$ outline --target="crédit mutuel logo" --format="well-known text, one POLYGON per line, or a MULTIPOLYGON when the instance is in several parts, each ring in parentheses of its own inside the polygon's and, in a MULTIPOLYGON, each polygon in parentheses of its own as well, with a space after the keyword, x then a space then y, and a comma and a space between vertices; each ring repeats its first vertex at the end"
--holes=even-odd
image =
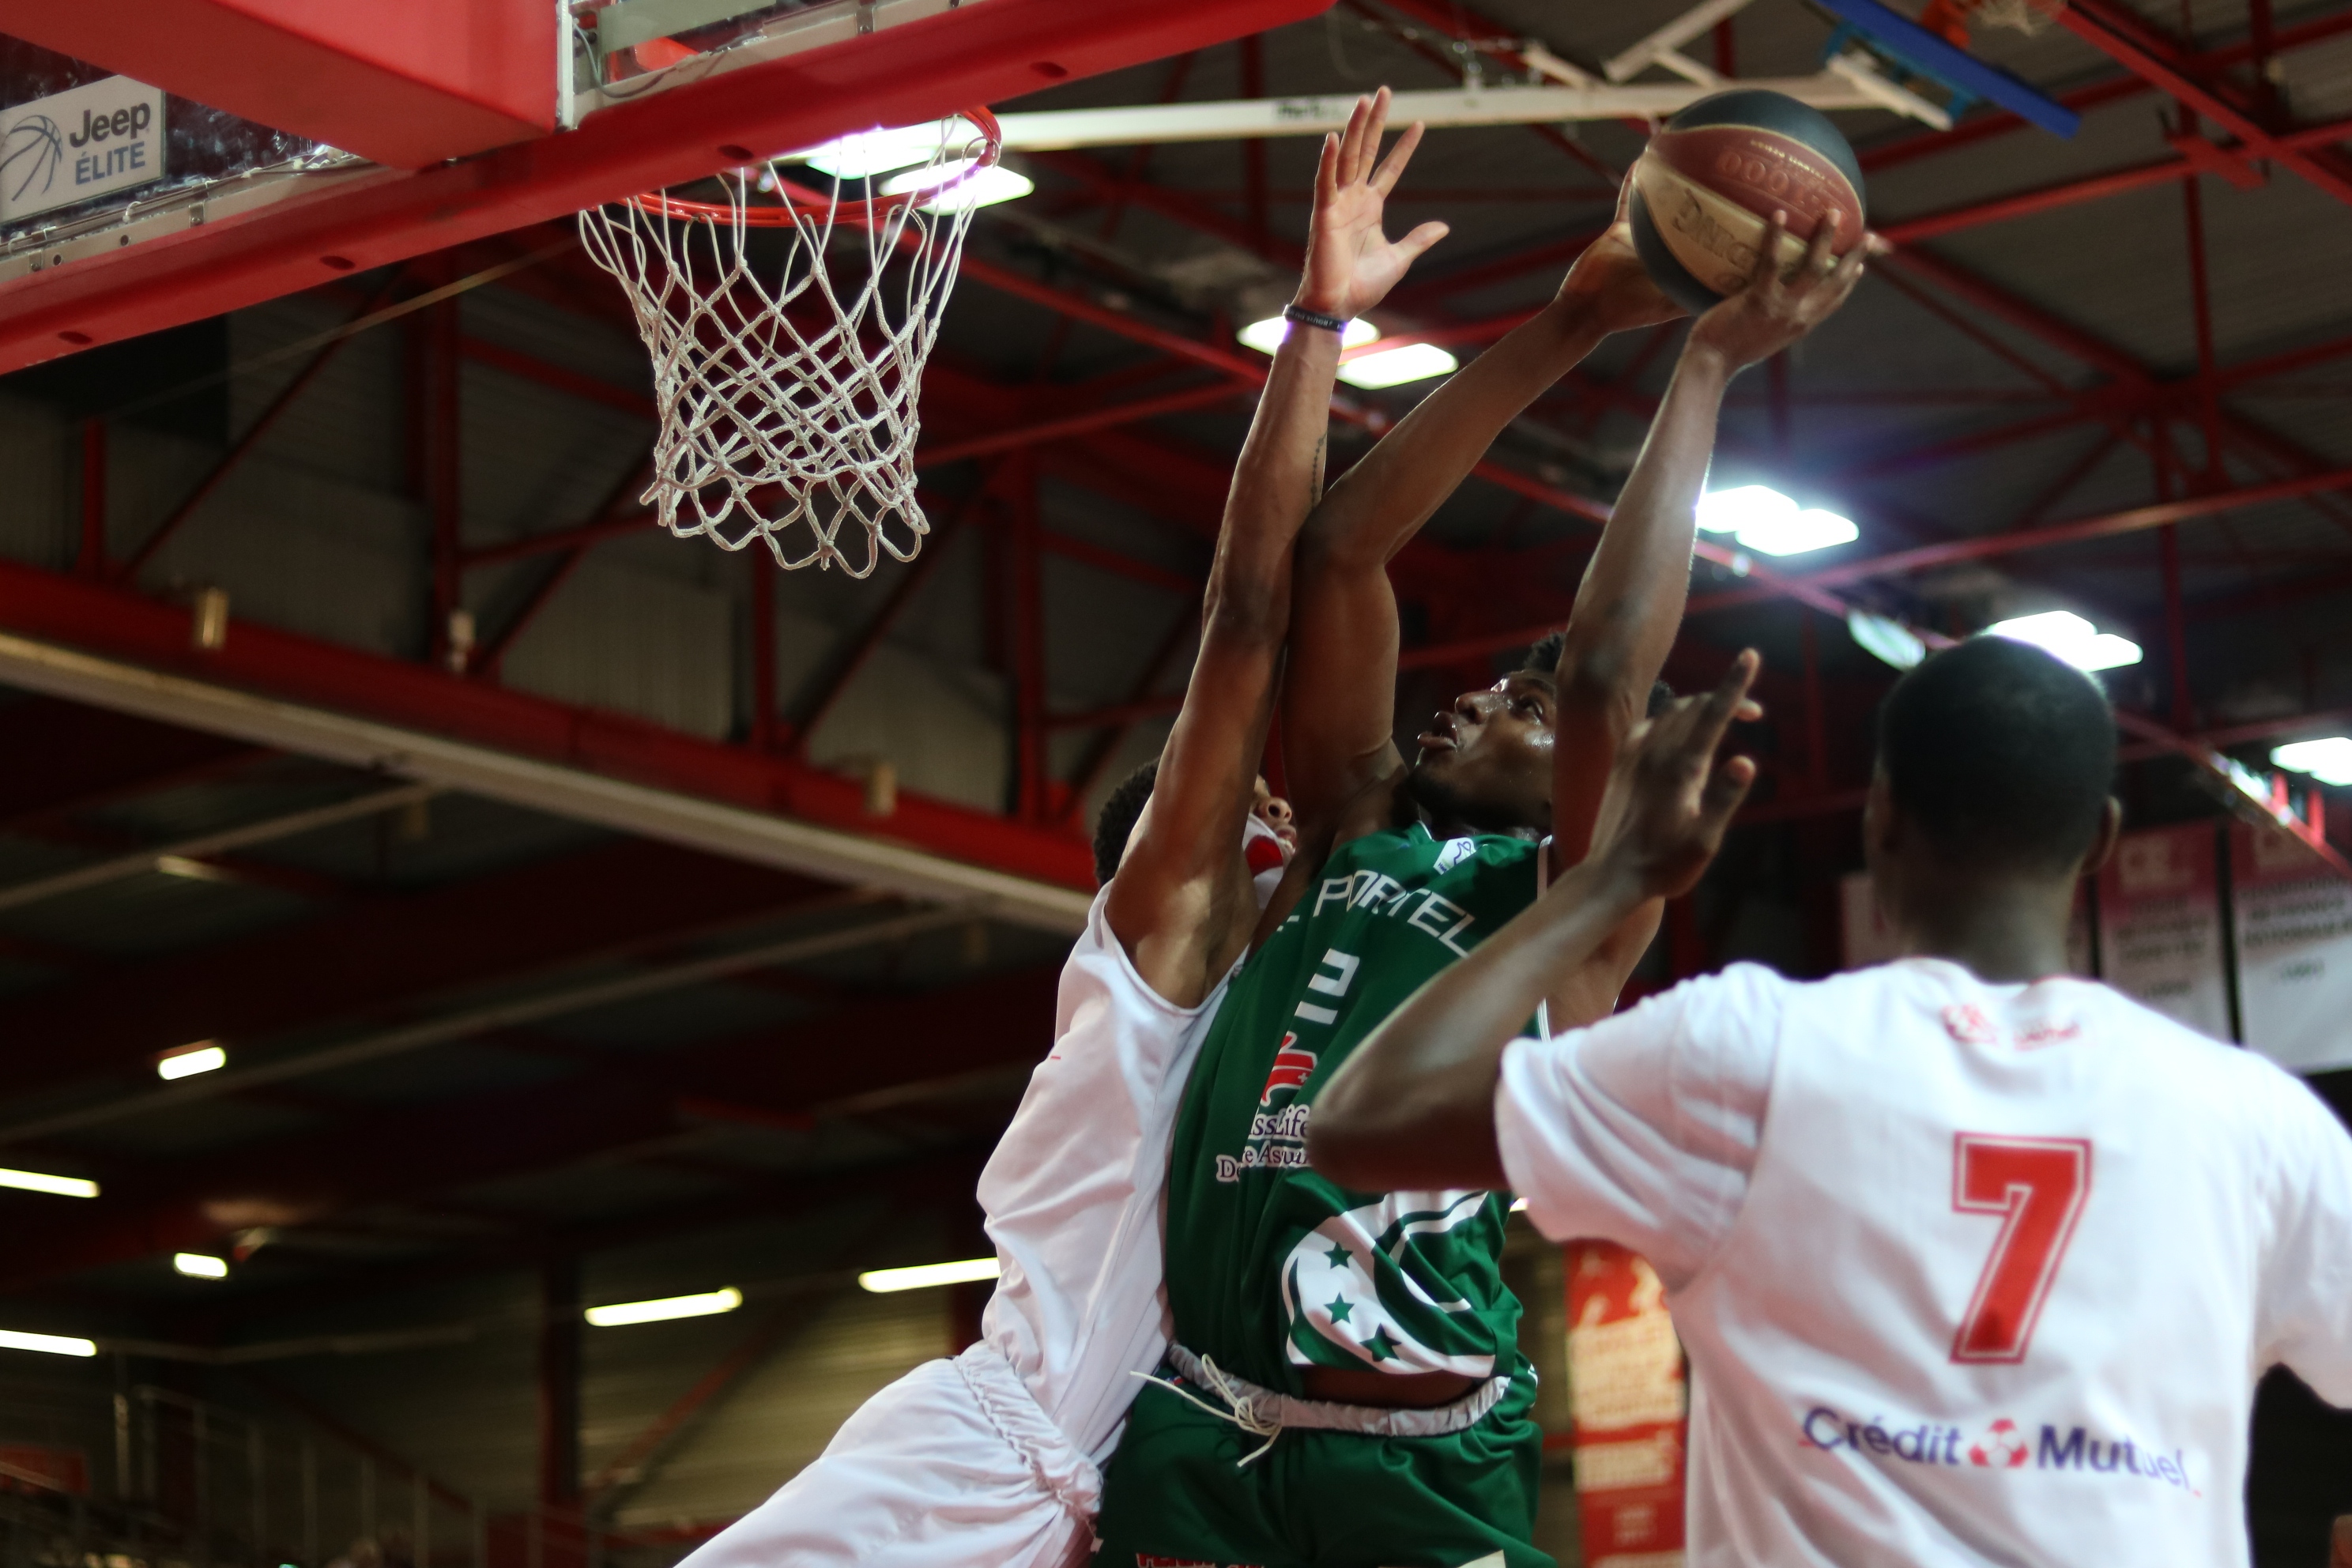
POLYGON ((1974 1431, 1937 1419, 1906 1418, 1891 1424, 1879 1415, 1862 1422, 1829 1405, 1815 1405, 1801 1420, 1801 1446, 1827 1452, 1845 1452, 1875 1462, 2010 1472, 2021 1470, 2063 1471, 2138 1479, 2202 1496, 2188 1479, 2183 1451, 2176 1447, 2168 1454, 2131 1438, 2100 1438, 2080 1425, 2064 1427, 2043 1422, 2035 1431, 2008 1416, 1994 1417, 1974 1431))

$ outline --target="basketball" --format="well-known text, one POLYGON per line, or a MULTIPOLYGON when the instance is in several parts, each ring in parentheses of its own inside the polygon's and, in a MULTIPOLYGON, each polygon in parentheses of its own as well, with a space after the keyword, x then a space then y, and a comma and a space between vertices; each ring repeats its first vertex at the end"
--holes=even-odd
POLYGON ((1776 210, 1785 213, 1784 266, 1797 263, 1819 224, 1832 211, 1840 216, 1834 250, 1841 255, 1864 239, 1864 212, 1861 168, 1846 139, 1824 114, 1782 93, 1760 89, 1725 92, 1699 100, 1675 115, 1654 135, 1633 168, 1634 186, 1628 215, 1637 252, 1650 276, 1670 298, 1698 314, 1743 286, 1751 273, 1769 218, 1776 210))

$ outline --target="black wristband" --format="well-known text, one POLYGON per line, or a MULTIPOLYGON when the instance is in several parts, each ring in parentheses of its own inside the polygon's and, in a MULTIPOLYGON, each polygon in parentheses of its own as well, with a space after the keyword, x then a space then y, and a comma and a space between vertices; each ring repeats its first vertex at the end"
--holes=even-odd
POLYGON ((1348 324, 1346 319, 1319 313, 1293 303, 1286 306, 1283 314, 1287 321, 1342 333, 1348 324))

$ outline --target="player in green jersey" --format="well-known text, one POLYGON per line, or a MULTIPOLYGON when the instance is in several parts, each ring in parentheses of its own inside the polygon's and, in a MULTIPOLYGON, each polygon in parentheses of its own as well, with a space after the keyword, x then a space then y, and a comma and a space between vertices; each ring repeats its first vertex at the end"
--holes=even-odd
MULTIPOLYGON (((1618 744, 1642 715, 1680 622, 1703 484, 1724 389, 1736 372, 1787 347, 1837 308, 1860 278, 1864 248, 1832 265, 1826 226, 1789 278, 1764 265, 1747 289, 1696 322, 1555 650, 1434 716, 1408 767, 1392 737, 1398 620, 1386 563, 1468 471, 1502 426, 1610 331, 1676 315, 1641 272, 1622 219, 1573 268, 1554 303, 1423 402, 1320 504, 1300 537, 1283 711, 1285 758, 1302 845, 1197 1060, 1176 1131, 1167 1196, 1166 1268, 1175 1341, 1161 1383, 1139 1395, 1108 1476, 1098 1564, 1244 1563, 1257 1568, 1549 1563, 1529 1542, 1541 1438, 1528 1417, 1534 1379, 1515 1346, 1518 1305, 1499 1278, 1505 1204, 1492 1192, 1352 1193, 1306 1168, 1306 1133, 1317 1089, 1350 1050, 1411 993, 1534 900, 1546 880, 1581 858, 1618 744)), ((1659 921, 1654 900, 1637 910, 1543 1003, 1556 1027, 1604 1016, 1659 921)))

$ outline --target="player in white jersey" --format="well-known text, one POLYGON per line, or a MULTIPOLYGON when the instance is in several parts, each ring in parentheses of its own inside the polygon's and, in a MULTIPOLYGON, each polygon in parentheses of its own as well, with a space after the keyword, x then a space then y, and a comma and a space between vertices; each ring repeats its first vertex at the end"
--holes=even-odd
POLYGON ((847 1420, 824 1453, 772 1498, 691 1555, 690 1568, 778 1568, 854 1563, 888 1568, 1059 1568, 1090 1552, 1100 1474, 1143 1373, 1167 1352, 1159 1211, 1171 1126, 1193 1050, 1278 877, 1287 816, 1257 778, 1288 618, 1292 544, 1317 496, 1343 323, 1374 306, 1445 228, 1428 223, 1393 244, 1381 235, 1382 208, 1421 135, 1415 124, 1376 168, 1388 93, 1359 101, 1346 133, 1326 139, 1301 290, 1238 464, 1207 592, 1200 653, 1146 805, 1093 909, 1061 976, 1055 1040, 978 1186, 1003 1271, 978 1342, 955 1358, 926 1363, 877 1394, 847 1420), (1277 839, 1274 867, 1255 849, 1277 839))
POLYGON ((1715 759, 1756 667, 1748 653, 1717 693, 1655 721, 1617 768, 1593 855, 1535 906, 1396 1012, 1324 1092, 1309 1142, 1316 1166, 1350 1186, 1509 1184, 1547 1236, 1610 1237, 1644 1253, 1659 1272, 1694 1371, 1688 1536, 1695 1568, 1755 1564, 2241 1564, 2249 1557, 2242 1494, 2252 1387, 2267 1367, 2287 1364, 2326 1400, 2352 1405, 2352 1138, 2309 1089, 2260 1057, 2210 1041, 2101 985, 2064 974, 2071 895, 2115 839, 2113 716, 2089 678, 2024 645, 1985 637, 1934 657, 1905 677, 1886 701, 1864 835, 1882 912, 1910 956, 1867 971, 1798 984, 1751 964, 1682 984, 1592 1028, 1509 1044, 1556 972, 1580 960, 1639 898, 1686 892, 1705 868, 1755 772, 1747 758, 1715 759))

